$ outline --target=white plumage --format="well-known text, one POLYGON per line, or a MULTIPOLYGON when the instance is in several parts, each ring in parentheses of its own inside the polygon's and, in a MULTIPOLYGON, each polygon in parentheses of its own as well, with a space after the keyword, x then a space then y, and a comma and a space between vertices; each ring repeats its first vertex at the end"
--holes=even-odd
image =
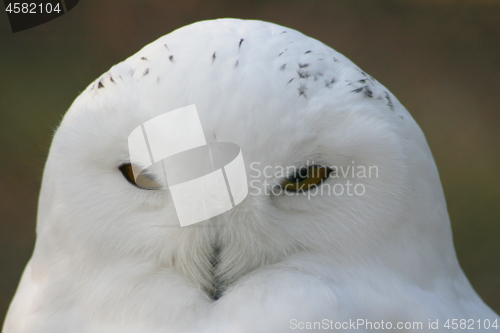
MULTIPOLYGON (((388 90, 340 54, 320 42, 291 29, 264 22, 224 19, 191 24, 158 39, 96 80, 73 103, 55 135, 45 169, 39 204, 36 245, 7 316, 2 332, 95 332, 215 332, 288 332, 312 324, 320 331, 328 331, 324 324, 362 319, 374 322, 423 322, 412 331, 429 331, 428 322, 439 320, 439 332, 448 319, 498 320, 498 316, 484 304, 471 287, 458 264, 453 247, 448 214, 436 166, 422 132, 408 112, 388 90), (195 103, 208 141, 234 142, 241 147, 251 184, 250 196, 229 212, 184 229, 176 224, 174 207, 167 191, 137 189, 125 180, 118 168, 128 161, 127 136, 134 128, 157 115, 195 103), (300 167, 311 163, 347 170, 348 166, 376 166, 377 177, 358 177, 349 173, 327 179, 320 187, 362 183, 364 195, 335 195, 322 193, 274 194, 266 190, 279 187, 280 177, 265 177, 273 170, 290 166, 300 167)), ((358 327, 360 333, 368 327, 358 327)))

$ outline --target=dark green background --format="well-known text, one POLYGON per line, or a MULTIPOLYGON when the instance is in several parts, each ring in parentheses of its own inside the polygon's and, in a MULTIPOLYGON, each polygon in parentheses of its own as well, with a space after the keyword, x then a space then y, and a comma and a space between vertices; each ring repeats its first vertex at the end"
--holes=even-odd
POLYGON ((329 45, 344 54, 390 89, 409 110, 425 132, 439 168, 449 208, 457 253, 462 266, 477 291, 491 307, 500 313, 500 1, 407 0, 269 1, 209 1, 193 0, 181 1, 83 0, 72 10, 60 18, 35 28, 14 34, 10 30, 6 14, 0 14, 0 317, 3 317, 34 244, 37 199, 42 172, 52 134, 65 111, 73 100, 89 83, 114 64, 125 59, 153 40, 179 27, 199 20, 222 17, 235 17, 267 20, 296 29, 329 45))

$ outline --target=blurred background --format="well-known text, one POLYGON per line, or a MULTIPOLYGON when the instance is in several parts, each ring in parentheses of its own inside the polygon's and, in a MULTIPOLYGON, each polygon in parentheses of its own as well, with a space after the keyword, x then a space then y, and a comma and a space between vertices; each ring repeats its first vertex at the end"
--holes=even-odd
POLYGON ((345 55, 391 90, 412 114, 425 133, 439 169, 451 217, 455 246, 460 263, 475 289, 496 312, 500 314, 500 0, 324 0, 292 1, 276 0, 204 1, 200 0, 166 1, 140 0, 82 0, 73 10, 51 22, 16 34, 12 34, 5 12, 0 13, 0 166, 2 176, 0 180, 0 325, 34 245, 37 199, 44 165, 53 132, 72 101, 92 81, 114 64, 123 60, 157 38, 177 28, 199 20, 228 17, 266 20, 296 29, 327 44, 345 55))

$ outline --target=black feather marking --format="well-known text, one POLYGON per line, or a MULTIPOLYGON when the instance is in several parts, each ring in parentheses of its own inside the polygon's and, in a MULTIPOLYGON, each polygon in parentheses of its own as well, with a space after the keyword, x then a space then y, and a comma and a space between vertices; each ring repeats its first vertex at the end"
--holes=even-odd
POLYGON ((390 108, 393 112, 394 110, 394 106, 391 99, 390 94, 389 96, 388 92, 385 92, 385 98, 386 98, 388 102, 387 104, 390 108))
POLYGON ((284 70, 286 67, 286 63, 280 66, 280 70, 284 70))
POLYGON ((314 81, 316 81, 320 78, 319 77, 323 76, 323 73, 316 73, 314 76, 314 81))
POLYGON ((215 61, 216 57, 216 52, 214 52, 212 56, 212 63, 215 61))
POLYGON ((239 60, 237 60, 234 67, 236 67, 234 68, 238 67, 239 63, 239 60))
POLYGON ((339 62, 339 60, 337 58, 333 57, 334 62, 339 62))
POLYGON ((295 78, 291 78, 287 83, 287 84, 291 83, 294 79, 295 78))
POLYGON ((141 60, 147 61, 148 59, 145 57, 141 57, 141 60))
POLYGON ((369 98, 373 98, 373 92, 368 86, 365 86, 358 88, 351 91, 352 92, 358 93, 363 92, 364 96, 364 97, 369 98))
POLYGON ((313 51, 309 50, 304 53, 305 54, 307 54, 312 52, 313 51))
POLYGON ((373 94, 372 90, 369 89, 368 86, 365 86, 364 89, 364 97, 371 98, 373 98, 373 94))
POLYGON ((149 68, 146 68, 144 72, 143 71, 143 76, 145 76, 149 74, 149 68))
POLYGON ((298 63, 299 68, 305 68, 309 66, 311 64, 307 63, 298 63))
POLYGON ((113 84, 115 82, 112 76, 110 74, 110 80, 113 84))
POLYGON ((301 70, 297 70, 297 74, 299 75, 299 78, 306 78, 306 79, 310 76, 310 72, 301 70))
POLYGON ((175 56, 171 55, 170 54, 169 59, 172 63, 174 61, 174 57, 175 56))
POLYGON ((286 33, 288 31, 284 31, 280 33, 280 35, 286 33))
POLYGON ((337 81, 333 78, 329 81, 325 81, 325 87, 329 88, 333 87, 331 86, 337 81))
POLYGON ((164 44, 165 48, 168 50, 169 50, 168 46, 166 45, 168 44, 164 44))
POLYGON ((240 39, 239 43, 239 47, 240 49, 242 44, 244 40, 244 39, 242 39, 244 38, 240 39))
POLYGON ((213 250, 211 254, 210 261, 211 266, 212 284, 211 289, 209 293, 211 298, 215 301, 221 297, 224 292, 223 283, 219 274, 218 273, 218 266, 220 262, 221 247, 217 239, 213 245, 213 250))
POLYGON ((98 83, 98 89, 104 88, 104 86, 100 80, 98 83))
POLYGON ((307 98, 306 91, 308 89, 305 84, 301 84, 298 89, 299 94, 299 98, 300 96, 304 96, 304 98, 307 98))

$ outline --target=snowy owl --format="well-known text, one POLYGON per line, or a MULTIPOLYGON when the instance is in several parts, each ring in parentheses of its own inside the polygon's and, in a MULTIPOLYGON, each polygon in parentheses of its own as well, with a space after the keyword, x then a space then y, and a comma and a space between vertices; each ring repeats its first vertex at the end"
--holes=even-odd
MULTIPOLYGON (((455 254, 446 205, 436 166, 422 131, 399 101, 381 84, 333 49, 292 29, 260 21, 221 19, 190 24, 156 40, 97 79, 74 101, 55 134, 45 168, 39 202, 36 245, 6 317, 3 333, 114 332, 206 333, 328 331, 486 331, 498 330, 499 318, 476 294, 460 267, 455 254), (180 227, 170 189, 155 189, 156 175, 152 170, 142 182, 133 177, 127 137, 134 129, 161 114, 195 104, 207 144, 230 141, 241 149, 247 177, 248 196, 233 208, 196 224, 180 227)), ((210 188, 203 187, 204 195, 210 197, 210 188)))

